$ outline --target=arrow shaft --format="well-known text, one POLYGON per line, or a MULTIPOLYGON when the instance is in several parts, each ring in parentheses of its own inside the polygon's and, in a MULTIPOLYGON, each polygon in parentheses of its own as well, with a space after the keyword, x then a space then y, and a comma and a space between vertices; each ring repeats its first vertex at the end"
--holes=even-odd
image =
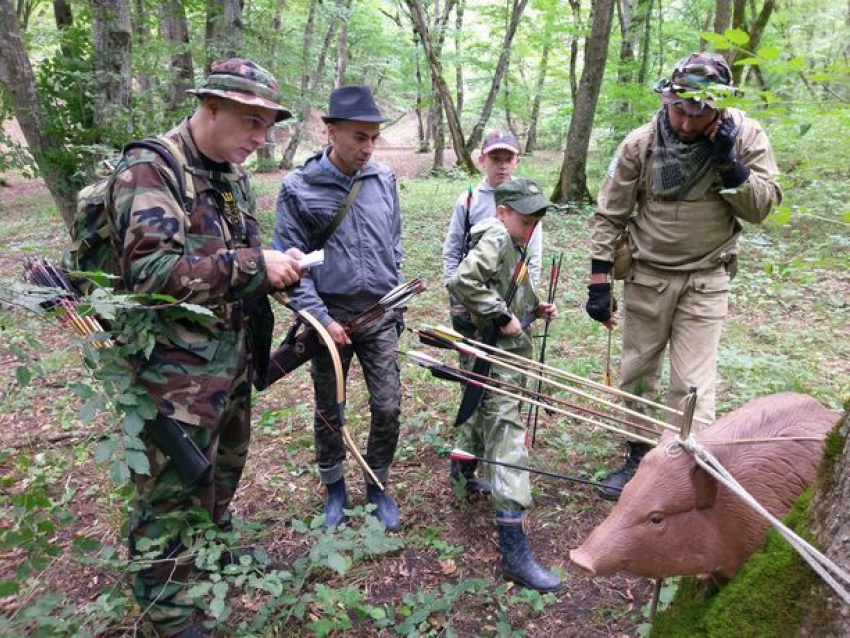
POLYGON ((476 460, 483 463, 500 466, 550 477, 579 483, 592 486, 603 487, 609 489, 609 486, 602 483, 580 477, 552 472, 521 465, 498 461, 481 457, 472 457, 476 460))

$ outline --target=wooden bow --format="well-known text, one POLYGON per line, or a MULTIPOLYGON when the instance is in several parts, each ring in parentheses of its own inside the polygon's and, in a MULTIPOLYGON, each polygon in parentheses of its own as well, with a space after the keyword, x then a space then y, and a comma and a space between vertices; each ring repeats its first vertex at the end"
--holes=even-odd
POLYGON ((311 314, 305 310, 298 310, 297 315, 313 328, 324 343, 330 355, 334 368, 337 392, 337 420, 339 424, 339 430, 345 445, 363 471, 368 474, 377 486, 383 491, 383 486, 360 453, 345 423, 345 380, 343 368, 337 345, 324 326, 311 314))

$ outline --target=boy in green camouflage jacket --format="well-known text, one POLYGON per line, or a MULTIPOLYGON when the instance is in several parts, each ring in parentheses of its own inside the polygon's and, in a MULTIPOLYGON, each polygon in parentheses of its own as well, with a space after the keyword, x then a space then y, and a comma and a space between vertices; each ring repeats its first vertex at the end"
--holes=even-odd
MULTIPOLYGON (((496 216, 482 221, 471 228, 472 247, 446 287, 470 312, 479 334, 493 322, 500 328, 499 348, 526 357, 532 357, 533 347, 528 328, 535 318, 552 317, 556 311, 555 305, 539 301, 527 274, 527 264, 517 269, 517 264, 523 259, 529 238, 551 204, 532 180, 512 179, 495 190, 496 216), (509 304, 505 302, 513 279, 516 290, 509 304)), ((540 591, 554 591, 561 587, 560 579, 536 562, 532 557, 523 524, 523 513, 531 504, 530 480, 527 472, 490 464, 487 469, 496 514, 503 571, 506 578, 540 591)), ((520 417, 520 403, 517 399, 486 392, 475 414, 461 427, 458 443, 476 455, 507 463, 525 465, 528 458, 523 421, 520 417)), ((524 376, 496 366, 491 373, 492 377, 516 384, 525 384, 524 376)))

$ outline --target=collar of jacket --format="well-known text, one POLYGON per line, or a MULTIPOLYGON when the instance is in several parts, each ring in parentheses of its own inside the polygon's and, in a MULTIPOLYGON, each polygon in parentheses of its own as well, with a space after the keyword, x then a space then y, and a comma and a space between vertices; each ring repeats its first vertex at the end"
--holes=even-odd
POLYGON ((329 144, 325 149, 314 152, 304 163, 300 168, 305 181, 310 184, 325 184, 330 181, 343 187, 347 190, 355 180, 379 175, 379 166, 374 160, 370 159, 366 166, 353 177, 346 176, 330 161, 328 156, 332 148, 329 144))

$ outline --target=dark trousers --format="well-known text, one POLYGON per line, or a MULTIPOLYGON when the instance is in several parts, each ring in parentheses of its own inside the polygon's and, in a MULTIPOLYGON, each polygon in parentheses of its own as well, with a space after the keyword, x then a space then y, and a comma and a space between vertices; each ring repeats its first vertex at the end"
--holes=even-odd
MULTIPOLYGON (((398 340, 395 317, 389 312, 379 324, 365 328, 350 335, 352 345, 339 349, 346 379, 355 354, 361 367, 370 396, 371 423, 365 459, 371 468, 382 468, 391 465, 398 441, 401 392, 400 371, 397 352, 398 340)), ((324 348, 311 362, 311 373, 313 380, 316 404, 314 418, 316 460, 319 465, 325 467, 336 465, 345 459, 346 454, 338 424, 336 382, 331 357, 324 348)), ((354 317, 340 316, 336 318, 341 324, 354 317)))

